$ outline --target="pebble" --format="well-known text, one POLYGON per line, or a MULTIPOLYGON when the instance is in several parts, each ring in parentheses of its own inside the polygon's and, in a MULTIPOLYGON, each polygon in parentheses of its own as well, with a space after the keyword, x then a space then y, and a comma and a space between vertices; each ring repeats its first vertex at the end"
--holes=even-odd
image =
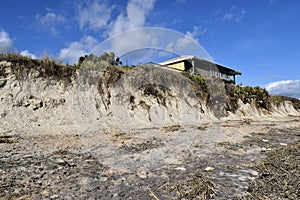
POLYGON ((280 143, 281 146, 287 146, 289 144, 284 143, 280 143))
POLYGON ((262 147, 261 150, 261 152, 272 151, 273 149, 272 148, 268 148, 262 147))
POLYGON ((138 177, 142 178, 143 179, 148 178, 148 172, 142 171, 138 171, 140 172, 137 172, 138 177))
POLYGON ((179 167, 175 168, 175 170, 186 171, 186 168, 182 167, 179 167))
POLYGON ((213 171, 215 169, 212 167, 207 167, 203 170, 206 171, 213 171))

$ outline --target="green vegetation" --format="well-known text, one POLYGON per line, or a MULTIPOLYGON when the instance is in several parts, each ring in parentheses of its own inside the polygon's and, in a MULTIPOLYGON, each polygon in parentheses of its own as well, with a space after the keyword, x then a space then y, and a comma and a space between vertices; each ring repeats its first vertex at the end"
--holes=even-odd
MULTIPOLYGON (((104 53, 103 55, 97 56, 91 54, 80 58, 78 64, 73 65, 71 66, 55 60, 46 56, 41 59, 33 59, 29 57, 23 56, 17 53, 6 53, 4 54, 0 54, 0 61, 8 62, 9 68, 3 64, 0 67, 0 76, 6 78, 10 72, 15 75, 18 80, 25 79, 29 77, 34 78, 51 78, 57 80, 63 80, 69 84, 76 75, 76 70, 79 69, 84 61, 84 66, 97 67, 109 66, 122 73, 124 73, 134 68, 134 66, 114 66, 110 64, 114 61, 114 53, 104 53)), ((212 100, 211 96, 219 100, 222 96, 226 97, 227 110, 235 112, 238 108, 238 102, 239 98, 243 103, 255 103, 258 108, 262 108, 268 110, 270 110, 272 103, 278 104, 285 101, 291 101, 295 109, 300 110, 300 100, 295 98, 280 96, 272 96, 264 89, 257 86, 256 87, 237 85, 229 84, 225 84, 226 96, 220 89, 224 84, 220 85, 218 81, 211 79, 206 79, 200 75, 192 75, 186 72, 181 73, 189 79, 196 92, 196 96, 208 102, 212 100)))
POLYGON ((116 68, 124 72, 126 72, 130 70, 136 68, 133 66, 129 66, 125 65, 127 66, 115 66, 116 68))
MULTIPOLYGON (((20 80, 28 78, 28 75, 31 74, 31 77, 42 78, 51 78, 59 80, 64 80, 70 82, 73 76, 75 76, 75 67, 67 65, 57 62, 53 59, 52 59, 47 56, 42 59, 34 59, 15 53, 7 53, 5 54, 0 54, 0 62, 5 61, 10 63, 10 73, 14 74, 18 80, 20 80)), ((5 71, 5 67, 2 66, 0 69, 0 76, 6 76, 5 71)))
MULTIPOLYGON (((29 57, 21 55, 17 53, 5 53, 0 55, 0 62, 2 61, 9 62, 10 67, 9 72, 15 75, 18 80, 20 80, 28 78, 30 73, 32 78, 51 78, 59 80, 63 80, 69 82, 76 75, 75 71, 81 67, 103 67, 112 66, 111 63, 114 59, 114 53, 104 53, 103 55, 97 56, 90 54, 80 58, 77 64, 72 65, 64 64, 60 61, 57 61, 47 56, 41 59, 33 59, 29 57)), ((133 68, 133 66, 113 66, 123 72, 127 71, 133 68)), ((0 68, 0 76, 5 77, 7 76, 7 71, 5 65, 0 68)))
POLYGON ((288 101, 292 102, 293 107, 298 110, 300 110, 300 100, 296 98, 289 97, 283 96, 271 96, 272 103, 273 101, 276 104, 282 103, 283 102, 288 101))
POLYGON ((271 106, 271 101, 270 96, 267 90, 259 87, 257 86, 255 87, 238 85, 228 84, 226 84, 226 90, 227 98, 233 109, 234 111, 237 107, 238 106, 233 104, 236 104, 238 99, 239 99, 245 104, 254 102, 258 108, 262 108, 268 110, 270 110, 271 106))
MULTIPOLYGON (((255 87, 238 85, 230 84, 225 84, 225 90, 226 94, 220 90, 220 81, 212 79, 206 79, 201 76, 182 73, 187 77, 194 83, 197 85, 196 90, 202 90, 201 94, 202 98, 204 93, 209 96, 211 96, 218 100, 222 99, 222 96, 226 96, 226 101, 224 98, 224 102, 226 102, 226 110, 234 112, 239 108, 238 102, 239 98, 244 104, 249 103, 255 103, 257 108, 261 108, 267 110, 271 110, 271 103, 273 100, 267 90, 257 86, 255 87), (214 93, 209 95, 209 91, 212 93, 214 93), (208 92, 208 87, 210 88, 208 92)), ((300 107, 300 103, 298 106, 300 107)))
POLYGON ((125 66, 114 65, 115 59, 115 54, 111 52, 109 53, 106 52, 99 56, 98 56, 91 54, 80 57, 78 61, 78 64, 74 65, 79 69, 80 67, 91 68, 100 68, 112 66, 116 67, 120 70, 124 72, 131 70, 135 66, 129 66, 125 65, 125 66))
POLYGON ((194 81, 200 85, 205 85, 206 83, 205 84, 205 80, 202 76, 198 75, 189 75, 189 78, 193 81, 194 81))
POLYGON ((266 89, 261 88, 257 86, 256 87, 246 86, 227 84, 226 85, 227 100, 230 108, 234 110, 238 109, 236 104, 238 99, 239 99, 244 103, 250 103, 254 101, 256 104, 258 108, 262 108, 268 110, 270 110, 271 106, 272 103, 279 104, 286 101, 290 101, 295 109, 300 110, 300 100, 295 98, 283 96, 271 96, 266 89))
POLYGON ((197 84, 204 92, 207 92, 207 86, 206 81, 204 77, 200 75, 194 75, 183 73, 183 75, 188 77, 192 82, 197 84))
MULTIPOLYGON (((229 111, 234 112, 238 109, 239 105, 238 104, 238 100, 241 100, 245 104, 249 103, 253 103, 258 107, 256 108, 261 108, 270 111, 272 103, 279 104, 286 101, 290 101, 295 109, 300 110, 300 100, 296 98, 289 97, 283 96, 271 96, 266 89, 262 88, 258 86, 255 87, 238 85, 229 84, 225 84, 226 98, 226 110, 229 111)), ((197 88, 202 90, 201 96, 204 97, 203 93, 207 93, 207 95, 212 95, 216 96, 220 91, 217 90, 217 82, 212 80, 206 80, 203 76, 192 75, 185 73, 183 75, 189 78, 192 82, 196 84, 197 88), (209 91, 215 94, 208 94, 208 84, 210 87, 209 91)))
POLYGON ((106 67, 110 65, 114 60, 114 54, 112 54, 104 53, 103 55, 99 56, 97 56, 93 54, 86 55, 79 58, 78 63, 76 66, 76 68, 82 68, 80 67, 89 68, 97 68, 106 67))

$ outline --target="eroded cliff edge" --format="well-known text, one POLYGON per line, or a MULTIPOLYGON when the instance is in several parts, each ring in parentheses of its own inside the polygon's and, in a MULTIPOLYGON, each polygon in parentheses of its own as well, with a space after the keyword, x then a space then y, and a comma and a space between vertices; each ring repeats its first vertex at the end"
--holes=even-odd
POLYGON ((12 54, 1 55, 0 64, 0 133, 47 133, 102 132, 112 129, 120 129, 125 131, 136 128, 162 127, 172 125, 196 125, 214 120, 250 119, 257 120, 263 118, 274 119, 300 115, 298 108, 291 102, 286 101, 276 102, 271 100, 269 96, 258 98, 252 94, 238 95, 235 86, 228 87, 216 80, 208 81, 204 84, 187 75, 152 64, 130 67, 113 66, 105 61, 85 61, 79 66, 69 66, 57 63, 49 59, 37 60, 12 54))

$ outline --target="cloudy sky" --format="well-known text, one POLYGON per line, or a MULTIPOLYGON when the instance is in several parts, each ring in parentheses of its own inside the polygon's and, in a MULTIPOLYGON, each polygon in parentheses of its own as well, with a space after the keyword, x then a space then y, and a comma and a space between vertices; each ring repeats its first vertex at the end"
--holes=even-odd
MULTIPOLYGON (((216 62, 240 71, 244 74, 237 78, 237 82, 246 85, 266 87, 272 93, 278 95, 282 94, 296 97, 300 97, 300 67, 299 63, 300 51, 300 1, 296 0, 146 0, 89 0, 85 1, 73 0, 53 0, 49 1, 31 0, 1 0, 0 13, 0 52, 11 51, 37 58, 47 55, 68 63, 76 63, 79 56, 92 52, 100 53, 101 50, 105 50, 107 42, 120 54, 133 54, 141 56, 143 52, 145 61, 156 61, 144 56, 156 48, 175 54, 189 54, 194 51, 196 56, 212 59, 216 62), (144 27, 157 27, 157 29, 147 29, 129 32, 144 27), (197 43, 199 48, 191 48, 193 41, 197 43), (146 47, 151 49, 145 52, 146 47)), ((155 51, 158 56, 163 53, 155 51)))

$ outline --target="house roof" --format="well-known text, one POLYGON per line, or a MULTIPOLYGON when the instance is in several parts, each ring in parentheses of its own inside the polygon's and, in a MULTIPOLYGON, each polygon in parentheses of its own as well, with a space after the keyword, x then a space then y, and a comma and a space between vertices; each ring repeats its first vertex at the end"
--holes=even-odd
POLYGON ((229 72, 227 73, 230 73, 230 75, 241 75, 242 73, 240 72, 225 66, 220 64, 216 63, 203 59, 197 57, 193 55, 181 55, 183 56, 179 56, 159 63, 161 65, 167 65, 176 63, 180 62, 185 61, 196 59, 200 61, 206 62, 210 64, 216 65, 217 67, 225 70, 229 72))
POLYGON ((181 56, 180 56, 173 58, 169 60, 164 61, 159 63, 161 65, 166 65, 175 63, 187 60, 190 60, 197 57, 193 56, 194 55, 183 55, 181 56))

